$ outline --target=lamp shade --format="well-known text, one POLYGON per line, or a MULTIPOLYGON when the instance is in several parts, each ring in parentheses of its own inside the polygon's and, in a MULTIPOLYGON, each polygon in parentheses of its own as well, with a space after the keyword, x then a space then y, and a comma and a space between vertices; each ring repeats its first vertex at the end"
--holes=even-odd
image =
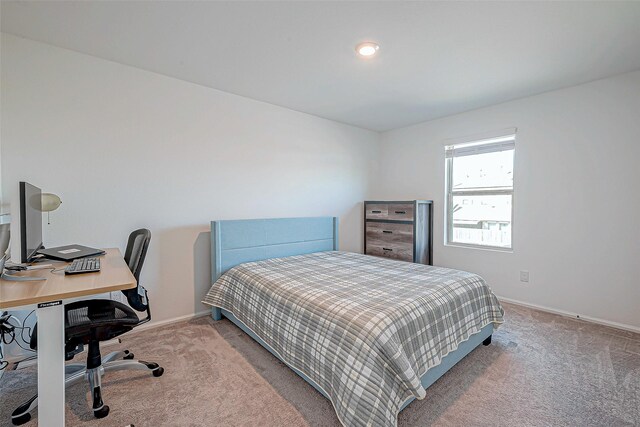
POLYGON ((41 208, 43 212, 50 212, 56 210, 60 206, 62 202, 59 196, 51 193, 42 193, 42 203, 41 208))

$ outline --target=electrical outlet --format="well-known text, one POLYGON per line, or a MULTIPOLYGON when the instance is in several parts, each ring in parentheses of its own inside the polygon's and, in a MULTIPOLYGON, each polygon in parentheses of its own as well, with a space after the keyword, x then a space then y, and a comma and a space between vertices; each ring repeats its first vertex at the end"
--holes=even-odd
POLYGON ((529 282, 529 271, 523 270, 521 271, 520 272, 520 281, 523 282, 529 282))

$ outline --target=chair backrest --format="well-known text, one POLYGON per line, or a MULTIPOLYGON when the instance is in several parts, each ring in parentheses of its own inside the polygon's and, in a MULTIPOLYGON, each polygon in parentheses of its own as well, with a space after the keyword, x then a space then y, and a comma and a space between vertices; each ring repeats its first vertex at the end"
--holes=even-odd
POLYGON ((123 294, 127 297, 128 302, 131 307, 139 311, 148 311, 148 302, 146 298, 146 291, 141 286, 139 278, 144 262, 151 237, 151 232, 147 229, 139 229, 132 232, 129 236, 124 258, 138 284, 137 288, 128 290, 122 290, 123 294))

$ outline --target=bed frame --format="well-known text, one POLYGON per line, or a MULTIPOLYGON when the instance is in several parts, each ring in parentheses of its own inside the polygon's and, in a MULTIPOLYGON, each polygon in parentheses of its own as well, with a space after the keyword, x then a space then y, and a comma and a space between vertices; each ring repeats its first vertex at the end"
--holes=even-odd
MULTIPOLYGON (((305 254, 317 252, 338 250, 338 217, 316 217, 312 218, 293 218, 211 221, 212 284, 225 272, 238 264, 273 258, 305 254)), ((463 358, 482 343, 486 346, 490 344, 494 327, 490 323, 478 333, 473 335, 456 349, 445 356, 440 364, 428 370, 421 378, 422 385, 426 389, 463 358)), ((327 398, 328 394, 310 378, 283 359, 278 353, 231 313, 215 306, 212 310, 213 320, 221 320, 223 315, 284 363, 327 398)), ((401 409, 405 408, 414 398, 412 397, 405 402, 401 409)))

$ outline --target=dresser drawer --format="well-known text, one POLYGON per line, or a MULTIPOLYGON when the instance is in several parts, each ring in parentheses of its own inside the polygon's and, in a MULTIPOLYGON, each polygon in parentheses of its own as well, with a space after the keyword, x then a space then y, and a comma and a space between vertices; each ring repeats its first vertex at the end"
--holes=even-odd
POLYGON ((376 245, 382 246, 388 243, 404 243, 413 244, 413 224, 400 224, 376 222, 366 222, 366 238, 367 242, 376 245))
POLYGON ((399 220, 412 221, 414 217, 414 204, 388 204, 388 210, 387 219, 394 220, 399 220))
POLYGON ((386 219, 388 215, 388 211, 389 205, 385 204, 365 204, 366 214, 366 219, 386 219))
POLYGON ((392 243, 381 245, 371 243, 367 240, 366 251, 366 255, 371 255, 385 257, 398 260, 413 262, 413 245, 410 243, 392 243))

